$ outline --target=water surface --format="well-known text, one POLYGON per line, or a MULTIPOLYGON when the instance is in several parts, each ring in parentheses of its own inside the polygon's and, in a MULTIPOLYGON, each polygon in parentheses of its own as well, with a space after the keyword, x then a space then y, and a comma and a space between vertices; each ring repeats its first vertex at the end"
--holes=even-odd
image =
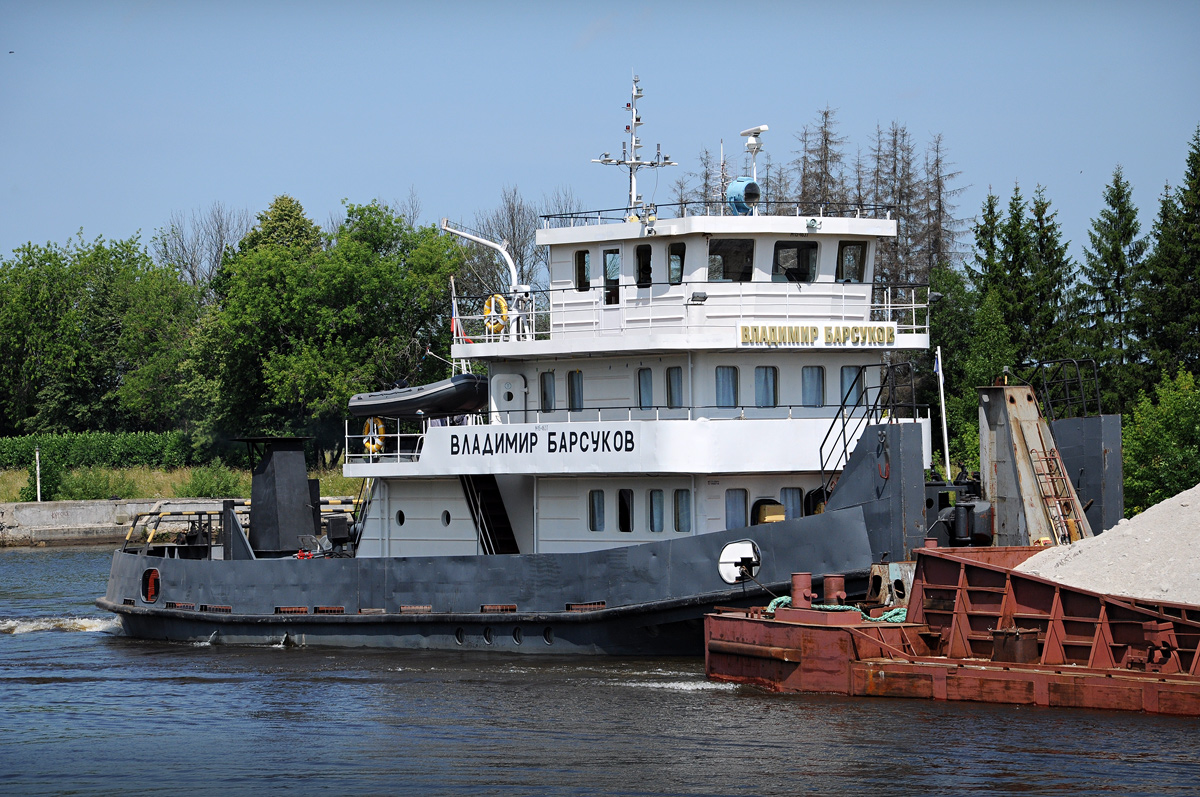
POLYGON ((187 645, 143 642, 119 636, 117 623, 92 604, 104 588, 111 552, 104 548, 0 550, 0 794, 239 794, 286 790, 289 794, 848 795, 923 793, 970 794, 1200 794, 1200 721, 1137 714, 810 696, 783 696, 705 681, 702 661, 689 659, 530 658, 499 655, 187 645))

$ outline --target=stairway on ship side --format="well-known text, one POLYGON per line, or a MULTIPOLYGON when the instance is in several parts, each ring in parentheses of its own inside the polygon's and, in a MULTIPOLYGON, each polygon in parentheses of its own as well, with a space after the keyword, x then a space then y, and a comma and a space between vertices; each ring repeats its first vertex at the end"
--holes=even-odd
POLYGON ((480 537, 485 538, 490 542, 494 554, 515 554, 520 553, 496 478, 490 474, 459 476, 480 537))

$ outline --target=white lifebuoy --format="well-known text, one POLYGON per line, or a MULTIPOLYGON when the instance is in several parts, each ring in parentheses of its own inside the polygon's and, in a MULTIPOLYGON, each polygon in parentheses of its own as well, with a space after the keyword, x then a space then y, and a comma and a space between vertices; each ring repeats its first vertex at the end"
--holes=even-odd
POLYGON ((372 455, 380 454, 383 450, 383 437, 385 433, 384 420, 379 417, 369 417, 366 422, 363 431, 363 443, 365 452, 372 455))
POLYGON ((491 334, 498 334, 504 331, 508 323, 507 302, 505 297, 499 294, 493 294, 487 298, 484 305, 485 327, 491 334))

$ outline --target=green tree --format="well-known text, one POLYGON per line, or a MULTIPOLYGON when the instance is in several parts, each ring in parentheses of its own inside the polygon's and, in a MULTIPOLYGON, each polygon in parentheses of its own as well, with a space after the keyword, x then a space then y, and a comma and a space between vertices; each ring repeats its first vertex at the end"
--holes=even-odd
POLYGON ((1146 259, 1135 289, 1138 307, 1136 328, 1147 367, 1143 371, 1147 375, 1163 371, 1174 373, 1181 367, 1195 374, 1200 368, 1200 126, 1191 143, 1182 184, 1172 192, 1168 186, 1164 191, 1153 233, 1153 250, 1146 259))
POLYGON ((1132 420, 1124 425, 1122 437, 1125 505, 1127 516, 1131 516, 1200 482, 1200 395, 1193 374, 1181 368, 1174 378, 1164 375, 1154 389, 1154 400, 1143 390, 1132 410, 1132 420))
POLYGON ((1068 244, 1062 240, 1061 229, 1043 186, 1036 187, 1030 210, 1031 256, 1029 260, 1029 290, 1024 292, 1028 297, 1023 318, 1028 329, 1028 349, 1027 359, 1044 360, 1060 359, 1073 352, 1077 345, 1077 324, 1069 310, 1070 289, 1074 279, 1074 264, 1068 253, 1068 244))
POLYGON ((1083 355, 1095 357, 1102 374, 1102 404, 1106 411, 1125 414, 1134 403, 1138 380, 1133 372, 1134 356, 1132 350, 1135 342, 1132 330, 1133 281, 1141 266, 1147 244, 1145 238, 1138 238, 1140 227, 1129 184, 1118 164, 1104 193, 1105 207, 1093 221, 1081 268, 1077 302, 1081 325, 1079 337, 1083 355))
POLYGON ((1008 205, 1007 216, 1000 225, 998 235, 999 242, 1000 278, 995 287, 989 286, 987 292, 995 291, 1006 327, 1010 330, 1012 341, 1016 348, 1016 362, 1023 362, 1030 358, 1033 347, 1033 338, 1028 323, 1035 301, 1032 282, 1033 262, 1035 255, 1031 226, 1026 217, 1027 208, 1018 184, 1014 189, 1008 205))
MULTIPOLYGON (((930 338, 932 348, 940 346, 943 354, 942 376, 947 392, 947 427, 954 430, 955 440, 960 435, 962 425, 956 418, 952 419, 951 399, 954 390, 970 386, 965 368, 966 354, 970 349, 976 312, 977 293, 972 290, 964 272, 947 264, 933 267, 930 277, 930 289, 943 297, 930 308, 930 338)), ((939 398, 936 379, 926 379, 921 384, 921 402, 938 408, 939 398)), ((951 462, 962 462, 962 447, 951 440, 951 462)), ((940 451, 942 447, 939 427, 935 422, 934 447, 940 451)), ((934 465, 944 462, 944 458, 939 455, 934 457, 934 465)))
MULTIPOLYGON (((211 406, 211 422, 202 435, 215 442, 224 434, 307 434, 315 437, 318 455, 331 465, 341 452, 346 403, 353 393, 389 386, 403 376, 417 383, 444 376, 444 366, 434 358, 424 359, 427 345, 447 356, 449 343, 448 280, 462 264, 462 247, 433 227, 415 228, 391 207, 375 202, 365 205, 348 204, 345 218, 327 249, 315 247, 310 236, 261 236, 244 244, 222 267, 223 287, 211 322, 198 337, 205 346, 188 360, 188 384, 197 409, 211 406)), ((289 200, 287 225, 300 229, 315 229, 315 225, 297 218, 289 200)), ((273 218, 270 211, 259 217, 267 227, 273 218)))
POLYGON ((974 287, 982 293, 1001 288, 1004 273, 1000 256, 1000 245, 999 241, 1001 218, 999 207, 999 199, 990 189, 981 209, 981 214, 971 227, 974 238, 974 260, 967 265, 967 273, 974 287))

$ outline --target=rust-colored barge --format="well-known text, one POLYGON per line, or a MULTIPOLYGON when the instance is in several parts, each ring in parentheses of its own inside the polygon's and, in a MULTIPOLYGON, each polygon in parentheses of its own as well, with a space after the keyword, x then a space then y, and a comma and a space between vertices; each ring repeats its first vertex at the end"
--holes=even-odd
MULTIPOLYGON (((811 575, 793 576, 793 607, 775 609, 723 609, 705 618, 706 674, 716 680, 758 685, 769 690, 1139 711, 1200 717, 1200 607, 1122 598, 1069 587, 1011 570, 1040 548, 995 547, 991 548, 930 548, 919 550, 904 623, 875 622, 858 612, 830 612, 811 608, 811 575)), ((830 602, 835 578, 823 582, 830 602)))

